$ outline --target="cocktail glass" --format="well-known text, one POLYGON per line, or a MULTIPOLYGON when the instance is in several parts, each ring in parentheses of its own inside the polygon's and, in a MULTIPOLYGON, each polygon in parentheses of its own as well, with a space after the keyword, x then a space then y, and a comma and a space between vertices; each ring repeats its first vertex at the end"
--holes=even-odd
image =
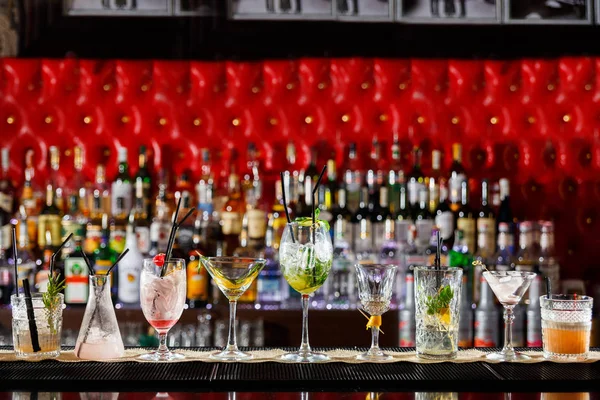
POLYGON ((416 353, 419 358, 445 360, 456 358, 458 350, 458 338, 460 311, 461 288, 463 269, 453 267, 413 266, 415 286, 416 353))
POLYGON ((518 271, 486 271, 482 273, 497 298, 504 308, 505 334, 503 349, 499 352, 491 353, 486 356, 489 360, 504 361, 528 360, 530 357, 515 351, 512 345, 512 326, 514 319, 514 310, 529 287, 536 274, 532 272, 518 271))
POLYGON ((326 361, 330 358, 324 354, 316 353, 312 351, 309 344, 308 323, 309 296, 322 286, 326 280, 331 269, 333 258, 333 248, 330 235, 325 223, 318 221, 313 225, 310 220, 304 223, 294 222, 287 224, 281 239, 279 253, 281 269, 285 279, 292 288, 301 294, 303 315, 301 346, 297 352, 283 354, 282 359, 289 361, 309 363, 326 361))
POLYGON ((258 258, 234 257, 201 257, 201 261, 223 294, 228 298, 230 307, 229 330, 227 346, 220 352, 210 355, 211 358, 230 361, 241 360, 252 358, 251 354, 240 351, 237 346, 236 323, 235 324, 237 301, 242 294, 248 289, 266 264, 266 260, 258 258))
POLYGON ((379 325, 381 322, 381 315, 389 310, 393 291, 393 286, 397 270, 397 265, 365 264, 355 264, 358 279, 359 297, 362 308, 372 317, 369 322, 376 320, 375 326, 371 326, 372 338, 371 348, 365 353, 357 356, 357 359, 369 361, 384 361, 393 358, 385 353, 379 348, 379 325))
POLYGON ((546 295, 540 297, 543 351, 545 359, 581 361, 587 359, 590 343, 593 298, 587 296, 554 294, 550 296, 546 295))
POLYGON ((16 356, 20 358, 35 359, 55 357, 60 356, 61 346, 62 316, 64 297, 62 294, 58 294, 57 301, 52 305, 50 309, 46 306, 40 293, 34 293, 31 298, 40 351, 34 351, 26 305, 25 295, 11 295, 12 317, 12 329, 14 349, 16 356))
POLYGON ((152 353, 141 355, 139 359, 151 361, 166 361, 184 359, 184 355, 170 352, 167 346, 167 335, 169 331, 178 321, 182 314, 186 298, 186 271, 184 259, 171 259, 165 262, 163 267, 156 265, 153 259, 144 259, 142 271, 140 278, 140 297, 143 314, 149 323, 159 334, 159 347, 157 351, 152 353))

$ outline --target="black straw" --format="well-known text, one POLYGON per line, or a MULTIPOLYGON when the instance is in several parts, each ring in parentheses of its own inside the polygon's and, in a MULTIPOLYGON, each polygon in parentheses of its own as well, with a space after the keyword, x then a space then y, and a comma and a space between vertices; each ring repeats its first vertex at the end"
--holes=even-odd
POLYGON ((294 233, 293 231, 293 227, 291 224, 291 217, 290 217, 287 203, 285 191, 284 176, 283 172, 280 172, 281 181, 282 193, 282 199, 288 224, 291 236, 292 242, 295 243, 294 233))
POLYGON ((437 243, 436 254, 434 264, 436 269, 441 269, 441 245, 442 243, 439 230, 437 230, 437 243))
POLYGON ((73 235, 73 233, 70 233, 68 236, 62 243, 58 248, 53 254, 51 257, 50 270, 50 274, 52 277, 55 261, 55 259, 57 255, 66 244, 71 238, 73 235))
POLYGON ((87 266, 89 275, 95 275, 95 272, 91 263, 89 259, 85 253, 86 252, 82 250, 81 253, 84 260, 87 266))
POLYGON ((549 277, 545 277, 546 285, 547 298, 550 299, 551 299, 552 290, 551 286, 551 282, 549 277))
POLYGON ((113 264, 107 271, 105 275, 108 276, 112 270, 125 256, 129 251, 128 247, 127 249, 125 249, 113 264))
POLYGON ((35 316, 29 284, 28 278, 22 280, 22 284, 24 291, 24 297, 29 325, 31 340, 33 352, 37 352, 41 351, 36 323, 35 320, 35 316))
POLYGON ((178 201, 171 229, 167 247, 165 259, 165 264, 168 260, 169 261, 172 250, 172 248, 174 244, 174 239, 177 225, 177 221, 179 212, 181 206, 182 196, 181 196, 178 201))
POLYGON ((316 193, 321 180, 327 168, 327 165, 325 165, 322 170, 316 182, 313 187, 312 192, 312 214, 313 236, 313 244, 316 240, 315 226, 316 222, 315 208, 316 206, 316 193))
MULTIPOLYGON (((18 265, 17 267, 18 259, 17 249, 16 238, 16 226, 13 225, 12 230, 12 238, 13 258, 14 270, 15 292, 18 298, 19 295, 18 274, 18 265)), ((23 226, 21 226, 21 229, 23 229, 23 226)))

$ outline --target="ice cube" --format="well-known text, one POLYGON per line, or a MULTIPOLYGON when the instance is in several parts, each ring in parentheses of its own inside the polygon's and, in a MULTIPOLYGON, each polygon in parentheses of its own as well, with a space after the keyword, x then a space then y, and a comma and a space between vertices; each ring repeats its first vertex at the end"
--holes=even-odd
POLYGON ((506 283, 510 281, 511 281, 512 277, 510 276, 502 276, 504 277, 500 277, 498 280, 499 283, 506 283))

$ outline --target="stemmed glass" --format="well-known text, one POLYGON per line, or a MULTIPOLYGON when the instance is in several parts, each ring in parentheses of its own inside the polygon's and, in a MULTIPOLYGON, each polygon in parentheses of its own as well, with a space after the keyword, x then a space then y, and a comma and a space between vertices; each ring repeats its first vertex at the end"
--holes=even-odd
POLYGON ((186 271, 184 259, 171 259, 165 262, 163 267, 156 265, 153 259, 144 259, 142 271, 140 278, 140 293, 141 307, 144 315, 148 322, 159 334, 159 347, 157 351, 152 353, 141 355, 139 359, 151 361, 166 361, 184 359, 184 355, 170 352, 166 344, 168 332, 178 321, 182 314, 186 298, 186 271))
POLYGON ((237 301, 239 298, 250 286, 259 274, 265 265, 266 259, 239 257, 201 257, 200 260, 224 295, 228 298, 230 306, 230 310, 228 343, 223 351, 213 354, 209 357, 216 359, 233 361, 252 358, 251 354, 240 351, 237 346, 236 323, 235 325, 237 301))
POLYGON ((499 352, 487 354, 487 358, 492 360, 501 361, 507 361, 526 360, 530 357, 515 351, 512 345, 512 326, 514 319, 514 310, 529 287, 536 274, 532 272, 516 271, 486 271, 482 273, 499 302, 504 306, 505 337, 503 349, 499 352))
MULTIPOLYGON (((380 320, 381 315, 389 310, 393 289, 393 285, 397 270, 397 265, 367 264, 355 264, 358 279, 359 297, 363 310, 373 317, 380 320)), ((393 358, 385 353, 379 348, 379 326, 371 326, 372 340, 370 349, 365 353, 357 356, 356 359, 371 361, 384 361, 393 358)))
POLYGON ((285 279, 292 288, 301 294, 303 315, 301 346, 297 352, 284 354, 281 359, 297 362, 321 362, 330 359, 325 354, 315 353, 311 350, 309 343, 308 324, 308 311, 310 295, 320 288, 328 277, 333 262, 333 248, 329 232, 324 222, 318 220, 313 226, 312 221, 301 222, 293 222, 286 225, 280 244, 279 253, 281 269, 285 279))

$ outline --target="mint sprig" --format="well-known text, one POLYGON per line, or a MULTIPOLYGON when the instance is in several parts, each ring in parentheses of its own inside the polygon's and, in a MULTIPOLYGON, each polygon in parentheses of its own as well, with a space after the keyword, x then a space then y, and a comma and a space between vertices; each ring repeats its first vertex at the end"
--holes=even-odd
POLYGON ((452 289, 449 285, 441 287, 438 292, 435 296, 427 296, 425 304, 427 308, 427 315, 434 315, 440 313, 441 310, 449 307, 451 300, 453 299, 454 293, 452 289))

